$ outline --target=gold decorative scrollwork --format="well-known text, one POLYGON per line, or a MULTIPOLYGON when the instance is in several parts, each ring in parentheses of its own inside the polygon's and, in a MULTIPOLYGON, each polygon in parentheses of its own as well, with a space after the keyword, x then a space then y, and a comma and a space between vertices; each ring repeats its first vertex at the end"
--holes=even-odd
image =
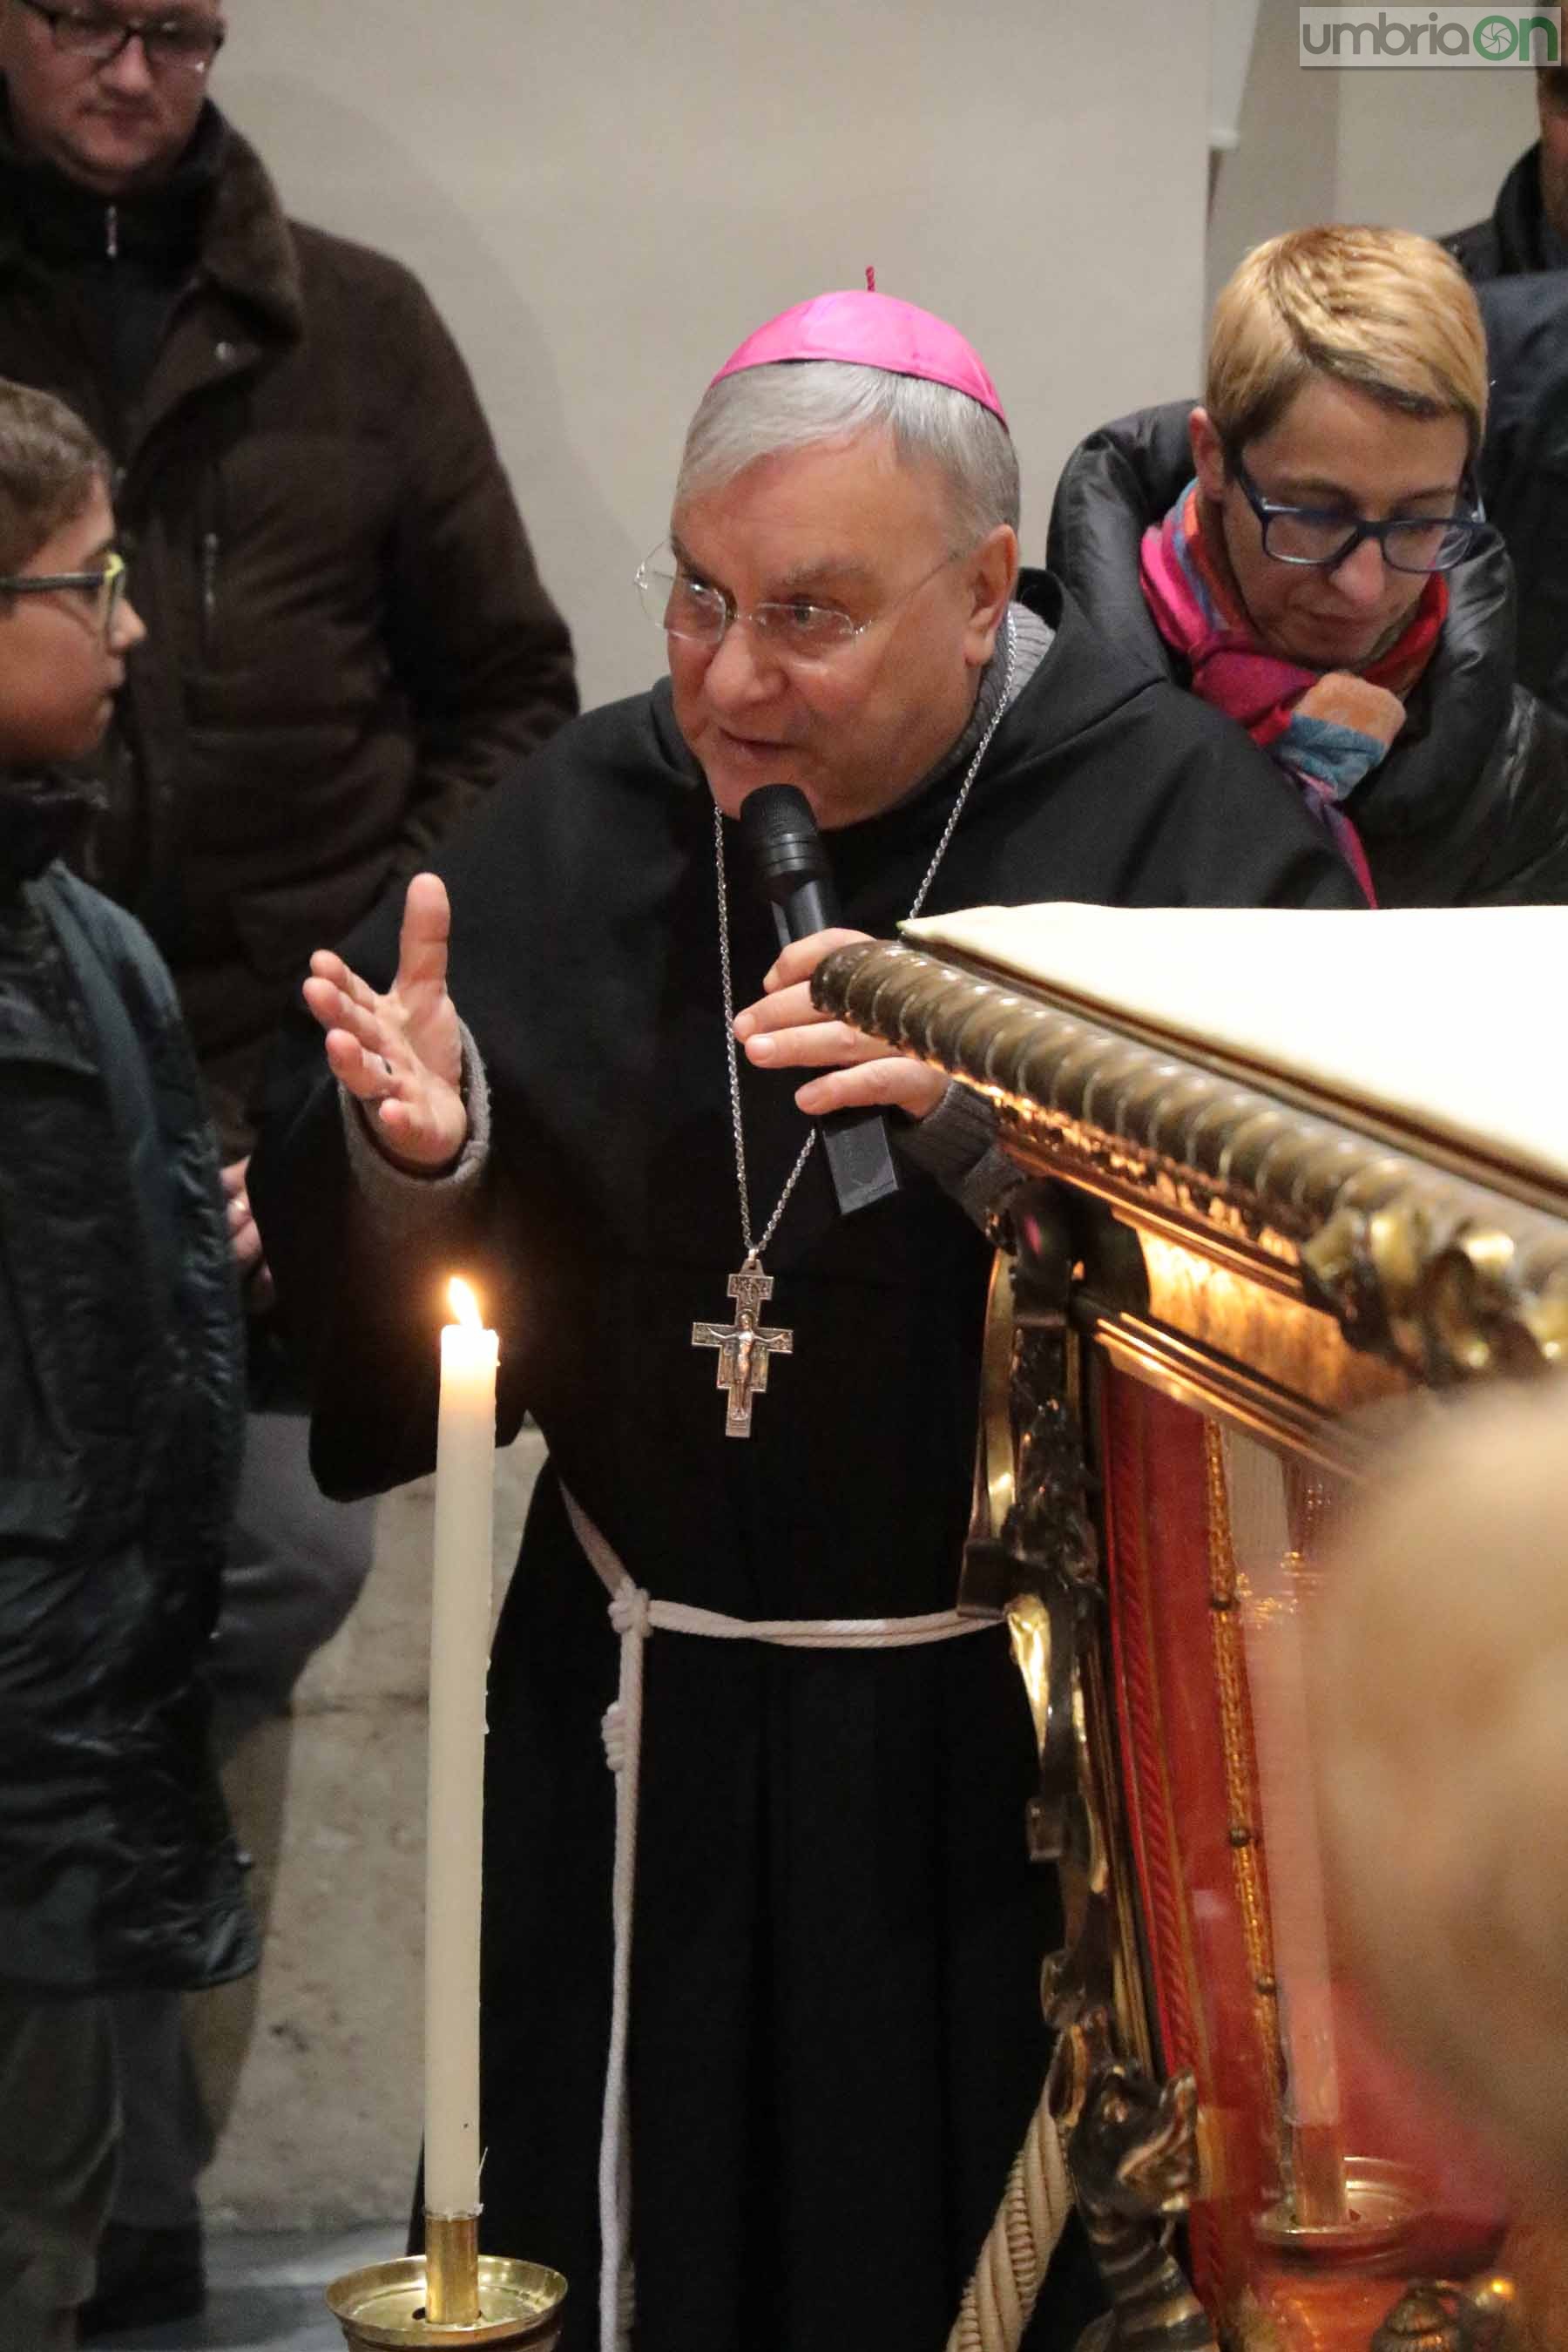
POLYGON ((1352 1346, 1378 1353, 1429 1385, 1568 1363, 1568 1197, 1534 1178, 1473 1167, 1458 1150, 1426 1138, 1405 1145, 1372 1114, 1357 1128, 1257 1078, 1206 1065, 1022 989, 1002 989, 973 971, 897 944, 870 942, 838 950, 816 969, 814 1001, 870 1034, 888 1038, 987 1093, 1000 1107, 1005 1147, 1025 1166, 1200 1238, 1294 1282, 1299 1296, 1333 1316, 1352 1346))

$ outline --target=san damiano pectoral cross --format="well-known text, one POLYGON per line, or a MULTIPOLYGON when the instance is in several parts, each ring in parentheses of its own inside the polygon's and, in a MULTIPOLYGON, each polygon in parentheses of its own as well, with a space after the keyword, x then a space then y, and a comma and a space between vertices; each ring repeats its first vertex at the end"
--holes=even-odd
POLYGON ((755 1258, 748 1258, 740 1272, 729 1277, 727 1288, 735 1304, 734 1321, 729 1326, 700 1321, 693 1324, 692 1346, 717 1349, 716 1386, 727 1391, 726 1436, 747 1439, 751 1434, 752 1401, 767 1388, 770 1356, 793 1353, 793 1332, 785 1328, 763 1327, 758 1319, 762 1307, 771 1297, 774 1285, 755 1258))

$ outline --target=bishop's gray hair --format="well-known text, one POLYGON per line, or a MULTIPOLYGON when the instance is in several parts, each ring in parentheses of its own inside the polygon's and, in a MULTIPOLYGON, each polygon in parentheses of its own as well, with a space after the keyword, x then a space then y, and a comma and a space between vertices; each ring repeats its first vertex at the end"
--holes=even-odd
POLYGON ((999 524, 1019 525, 1019 469, 1010 434, 998 417, 971 396, 949 386, 863 364, 826 361, 773 362, 728 375, 708 388, 689 430, 675 491, 675 508, 723 488, 751 465, 766 457, 885 429, 891 434, 897 457, 903 463, 933 462, 944 477, 956 553, 976 545, 999 524))

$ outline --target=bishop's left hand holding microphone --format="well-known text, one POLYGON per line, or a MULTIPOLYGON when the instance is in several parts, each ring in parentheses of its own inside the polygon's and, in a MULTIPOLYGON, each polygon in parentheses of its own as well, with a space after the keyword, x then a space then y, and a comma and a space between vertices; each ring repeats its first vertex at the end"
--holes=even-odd
MULTIPOLYGON (((818 1010, 810 999, 810 978, 826 955, 868 936, 839 926, 830 862, 805 795, 792 786, 759 786, 741 805, 740 828, 752 856, 759 887, 773 900, 783 945, 780 956, 764 977, 764 997, 737 1013, 733 1034, 751 1062, 759 1068, 813 1067, 826 1073, 797 1088, 795 1100, 802 1112, 816 1118, 876 1108, 896 1108, 918 1119, 934 1108, 946 1091, 946 1076, 818 1010)), ((860 1137, 835 1180, 843 1210, 896 1189, 898 1180, 888 1159, 885 1137, 860 1137)))
POLYGON ((836 949, 866 941, 869 934, 837 927, 790 944, 764 976, 764 996, 737 1014, 734 1032, 749 1060, 760 1067, 811 1067, 824 1073, 800 1086, 795 1097, 800 1108, 811 1117, 870 1106, 900 1109, 917 1120, 928 1115, 942 1098, 949 1082, 944 1075, 870 1038, 813 1005, 809 982, 819 962, 836 949))

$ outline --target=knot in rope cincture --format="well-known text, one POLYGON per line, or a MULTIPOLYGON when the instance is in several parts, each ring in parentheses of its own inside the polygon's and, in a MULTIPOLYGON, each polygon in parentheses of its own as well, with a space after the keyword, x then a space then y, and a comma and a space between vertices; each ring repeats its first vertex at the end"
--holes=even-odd
POLYGON ((622 1638, 630 1633, 645 1638, 649 1627, 650 1601, 648 1593, 627 1579, 616 1590, 610 1601, 608 1612, 613 1628, 622 1638))
POLYGON ((608 1706, 602 1720, 601 1730, 608 1769, 616 1775, 625 1771, 626 1758, 625 1708, 617 1699, 608 1706))

